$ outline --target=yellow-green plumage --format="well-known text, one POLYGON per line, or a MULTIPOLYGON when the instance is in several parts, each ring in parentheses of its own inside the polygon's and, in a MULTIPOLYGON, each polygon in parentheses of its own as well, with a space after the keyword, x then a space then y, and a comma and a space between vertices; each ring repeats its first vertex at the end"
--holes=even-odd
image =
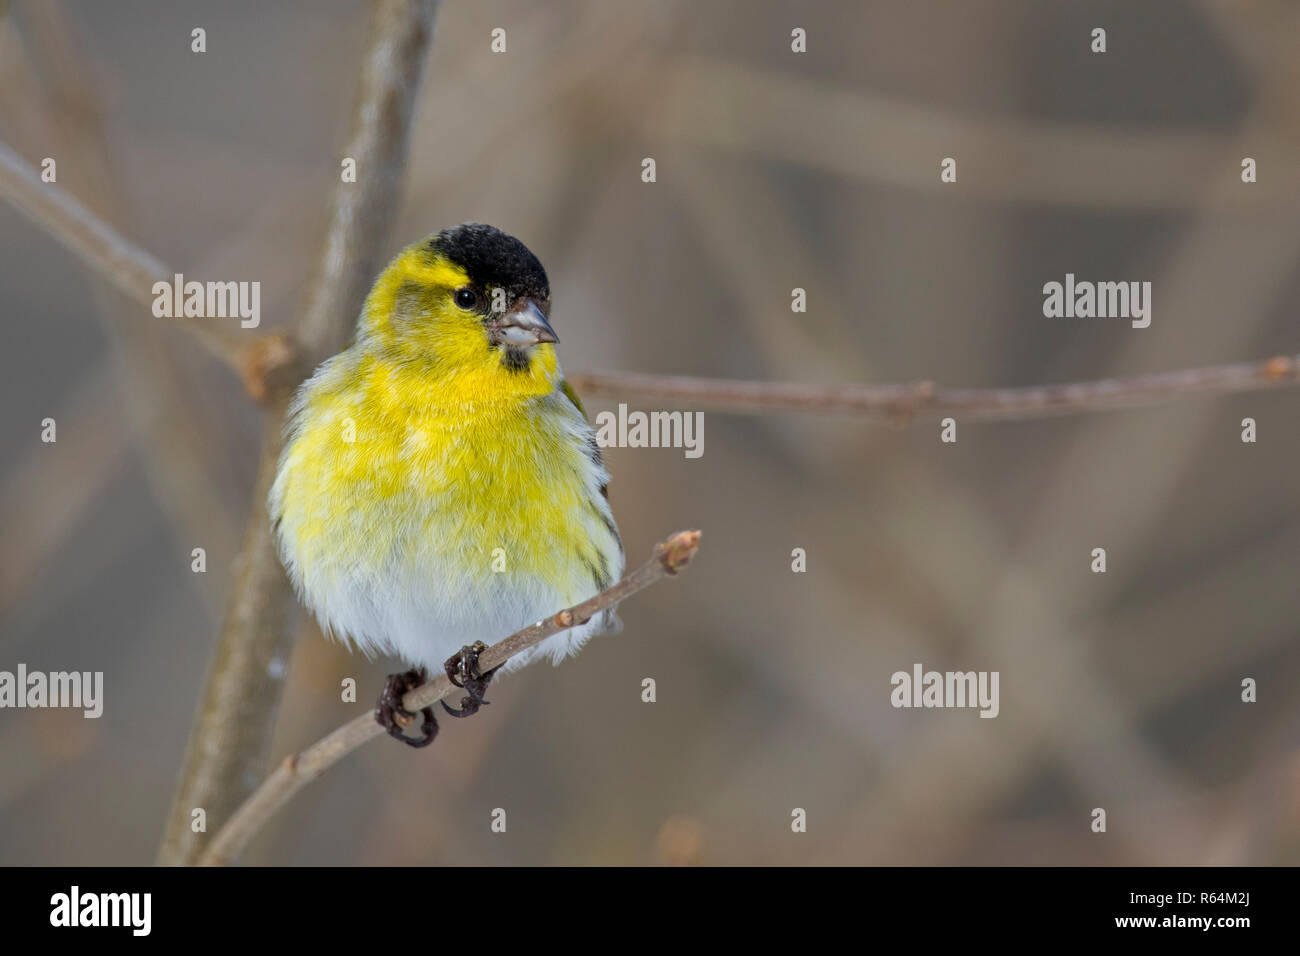
MULTIPOLYGON (((546 340, 522 349, 495 343, 503 302, 550 302, 541 268, 522 245, 487 226, 466 235, 450 231, 404 249, 386 268, 366 300, 353 345, 323 365, 299 392, 270 505, 284 561, 300 593, 327 629, 350 638, 367 651, 385 651, 435 671, 450 654, 477 639, 489 643, 606 587, 622 573, 622 547, 603 490, 607 477, 581 407, 563 381, 553 345, 546 340), (454 297, 474 289, 480 308, 459 308, 454 297), (496 311, 482 306, 502 289, 496 311)), ((552 637, 537 650, 557 660, 612 623, 612 616, 552 637)))

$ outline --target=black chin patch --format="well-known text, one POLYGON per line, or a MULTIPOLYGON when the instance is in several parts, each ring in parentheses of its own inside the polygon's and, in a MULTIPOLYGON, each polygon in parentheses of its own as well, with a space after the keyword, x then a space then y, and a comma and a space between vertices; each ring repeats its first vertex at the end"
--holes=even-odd
POLYGON ((504 367, 508 370, 514 372, 524 372, 529 368, 530 360, 526 349, 518 346, 506 346, 502 360, 504 367))

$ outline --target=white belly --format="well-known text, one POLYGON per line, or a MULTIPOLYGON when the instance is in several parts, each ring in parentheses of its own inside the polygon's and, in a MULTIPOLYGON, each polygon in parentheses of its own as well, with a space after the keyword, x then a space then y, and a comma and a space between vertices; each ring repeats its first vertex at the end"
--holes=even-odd
MULTIPOLYGON (((490 645, 591 595, 564 595, 539 579, 519 574, 494 574, 473 579, 461 568, 415 564, 403 571, 394 568, 381 585, 370 577, 339 577, 320 595, 305 595, 332 632, 347 636, 368 655, 391 654, 434 675, 442 671, 444 662, 463 647, 478 641, 490 645)), ((549 657, 554 664, 579 650, 591 636, 618 630, 617 619, 611 612, 553 636, 507 662, 503 671, 513 671, 540 657, 549 657)))

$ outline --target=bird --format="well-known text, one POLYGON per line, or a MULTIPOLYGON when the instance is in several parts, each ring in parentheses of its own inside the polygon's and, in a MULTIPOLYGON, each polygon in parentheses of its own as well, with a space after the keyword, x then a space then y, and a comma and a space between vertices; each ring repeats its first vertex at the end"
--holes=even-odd
MULTIPOLYGON (((459 709, 441 706, 457 718, 477 712, 494 671, 479 673, 478 654, 494 641, 608 588, 622 573, 625 553, 608 498, 609 474, 581 401, 565 379, 557 358, 548 275, 525 243, 492 226, 469 222, 438 232, 404 248, 383 269, 365 298, 350 345, 321 364, 293 395, 285 430, 285 440, 267 502, 278 553, 299 598, 316 616, 324 633, 371 657, 380 653, 401 659, 410 669, 389 676, 374 715, 389 734, 414 747, 428 746, 439 730, 432 708, 424 708, 417 738, 403 732, 416 716, 401 706, 402 695, 439 669, 466 692, 459 709)), ((542 657, 560 663, 594 636, 621 628, 613 607, 514 656, 498 670, 514 670, 542 657)))

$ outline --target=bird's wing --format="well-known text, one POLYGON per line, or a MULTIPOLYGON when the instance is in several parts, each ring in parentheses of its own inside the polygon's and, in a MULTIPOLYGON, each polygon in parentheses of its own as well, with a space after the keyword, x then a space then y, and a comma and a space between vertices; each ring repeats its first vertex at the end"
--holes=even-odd
POLYGON ((562 380, 559 387, 561 392, 566 396, 582 415, 586 418, 585 408, 573 387, 566 380, 562 380))

